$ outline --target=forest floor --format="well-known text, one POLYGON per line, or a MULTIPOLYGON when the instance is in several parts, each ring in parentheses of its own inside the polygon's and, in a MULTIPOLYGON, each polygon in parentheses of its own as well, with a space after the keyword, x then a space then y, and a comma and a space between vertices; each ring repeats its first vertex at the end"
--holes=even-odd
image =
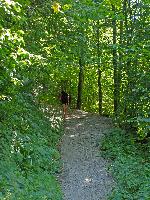
POLYGON ((61 151, 63 166, 62 172, 60 176, 60 180, 62 188, 64 195, 64 200, 106 200, 113 187, 115 184, 111 176, 107 171, 108 161, 101 157, 99 145, 100 141, 105 134, 112 128, 112 124, 111 119, 93 114, 86 113, 81 111, 77 111, 69 115, 64 124, 65 128, 65 133, 62 139, 61 146, 61 151))

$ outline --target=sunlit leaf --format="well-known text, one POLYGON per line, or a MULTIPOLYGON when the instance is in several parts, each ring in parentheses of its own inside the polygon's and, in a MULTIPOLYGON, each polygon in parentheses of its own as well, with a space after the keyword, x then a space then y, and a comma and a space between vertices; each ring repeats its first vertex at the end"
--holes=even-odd
POLYGON ((61 6, 58 2, 54 1, 52 7, 52 8, 54 11, 54 13, 59 13, 61 8, 61 6))

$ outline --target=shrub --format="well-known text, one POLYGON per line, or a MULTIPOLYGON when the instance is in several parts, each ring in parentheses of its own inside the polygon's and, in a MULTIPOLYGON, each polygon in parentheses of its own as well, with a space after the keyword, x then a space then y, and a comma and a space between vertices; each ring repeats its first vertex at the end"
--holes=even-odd
POLYGON ((102 143, 101 147, 103 156, 110 158, 111 158, 112 162, 110 169, 113 175, 116 182, 116 186, 110 198, 112 200, 128 199, 132 200, 149 200, 150 194, 150 189, 149 191, 150 183, 150 154, 149 156, 150 148, 150 142, 145 144, 137 143, 134 137, 130 134, 125 132, 120 129, 114 129, 105 137, 102 143))
POLYGON ((34 200, 48 199, 53 200, 58 200, 62 199, 62 196, 60 188, 55 176, 59 172, 60 166, 60 156, 58 151, 56 147, 59 141, 61 134, 61 119, 57 117, 57 120, 54 116, 53 121, 56 120, 59 127, 56 128, 52 127, 51 115, 46 114, 40 107, 36 105, 31 96, 18 94, 8 101, 6 100, 1 101, 2 108, 4 115, 3 119, 1 120, 0 141, 1 142, 0 153, 1 160, 0 161, 0 169, 1 173, 0 180, 0 198, 3 200, 5 199, 10 200, 25 200, 29 199, 34 200))

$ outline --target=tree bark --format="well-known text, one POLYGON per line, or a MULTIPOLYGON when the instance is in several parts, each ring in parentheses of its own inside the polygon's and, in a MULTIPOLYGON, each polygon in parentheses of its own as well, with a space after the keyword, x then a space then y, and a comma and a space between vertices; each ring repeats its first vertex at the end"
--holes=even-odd
POLYGON ((99 19, 97 22, 97 50, 98 64, 98 93, 99 107, 99 113, 101 116, 102 112, 102 91, 101 76, 101 72, 102 74, 100 67, 101 67, 100 64, 101 66, 100 59, 101 54, 100 49, 100 38, 99 23, 99 19))
MULTIPOLYGON (((113 56, 113 60, 114 76, 114 113, 116 114, 118 107, 118 100, 119 102, 118 93, 118 73, 117 58, 117 51, 116 47, 117 41, 117 28, 115 16, 112 20, 113 32, 113 53, 112 51, 113 56)), ((114 13, 115 15, 115 7, 116 6, 112 5, 112 10, 114 13)))
POLYGON ((101 71, 98 67, 98 86, 99 90, 98 88, 99 94, 99 114, 102 115, 102 92, 101 79, 101 71))
MULTIPOLYGON (((122 18, 120 21, 120 30, 119 35, 120 33, 119 43, 120 47, 119 52, 119 59, 118 74, 118 106, 120 106, 120 102, 121 86, 122 77, 123 65, 123 51, 124 39, 123 35, 124 29, 124 21, 122 18)), ((122 14, 125 15, 125 12, 126 0, 123 1, 122 14)))
POLYGON ((79 75, 78 90, 77 106, 77 109, 81 110, 82 102, 82 98, 83 84, 84 69, 84 65, 81 57, 79 60, 79 69, 80 67, 79 75))

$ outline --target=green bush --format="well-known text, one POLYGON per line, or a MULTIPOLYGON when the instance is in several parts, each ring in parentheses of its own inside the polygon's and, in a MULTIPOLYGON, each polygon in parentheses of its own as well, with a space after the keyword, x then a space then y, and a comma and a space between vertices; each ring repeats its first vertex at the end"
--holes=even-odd
POLYGON ((0 154, 1 159, 0 162, 0 199, 15 200, 28 200, 26 199, 37 200, 45 199, 54 200, 58 200, 62 199, 61 191, 58 183, 55 177, 56 173, 58 173, 60 168, 60 156, 58 151, 56 147, 59 141, 61 134, 61 118, 55 117, 54 116, 52 120, 50 112, 45 113, 43 109, 36 105, 31 96, 25 94, 23 95, 19 94, 10 99, 9 101, 3 99, 0 103, 4 114, 0 124, 1 128, 0 133, 0 143, 1 141, 0 154), (52 121, 58 124, 57 128, 52 127, 52 121))
POLYGON ((116 182, 116 186, 110 198, 112 200, 119 200, 123 199, 132 200, 149 200, 150 198, 150 157, 149 153, 150 151, 150 140, 145 143, 137 143, 134 137, 130 134, 126 133, 126 132, 119 129, 114 129, 111 133, 106 136, 103 141, 101 147, 103 156, 110 158, 112 161, 110 168, 116 182))

